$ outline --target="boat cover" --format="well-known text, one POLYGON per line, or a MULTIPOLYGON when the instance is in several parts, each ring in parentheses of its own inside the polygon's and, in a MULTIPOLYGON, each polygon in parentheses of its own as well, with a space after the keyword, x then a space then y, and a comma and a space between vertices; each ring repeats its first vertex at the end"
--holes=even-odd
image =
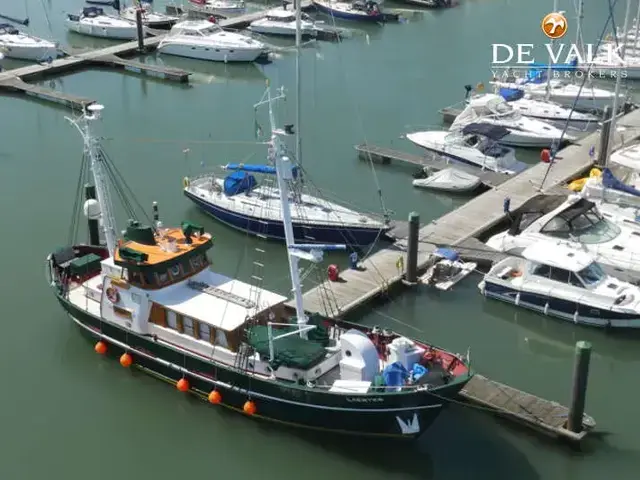
POLYGON ((463 127, 462 132, 464 135, 473 134, 481 135, 497 141, 508 135, 510 133, 508 129, 504 127, 498 125, 494 125, 486 123, 471 123, 463 127))
POLYGON ((518 100, 524 97, 524 91, 520 89, 504 88, 499 88, 499 95, 503 97, 507 102, 518 100))
POLYGON ((93 17, 100 16, 104 15, 104 11, 102 8, 94 6, 91 6, 83 8, 82 12, 85 17, 93 17))
POLYGON ((225 177, 223 186, 225 195, 230 196, 249 191, 256 186, 256 181, 254 176, 242 171, 236 171, 225 177))
POLYGON ((7 23, 4 23, 0 24, 0 33, 3 34, 17 34, 20 32, 12 25, 7 23))
MULTIPOLYGON (((280 366, 292 368, 297 368, 305 370, 310 368, 317 364, 325 358, 326 351, 322 344, 314 341, 301 338, 298 334, 282 338, 273 341, 274 353, 274 359, 270 362, 270 366, 275 370, 280 366)), ((247 331, 247 342, 252 347, 264 358, 270 358, 268 327, 260 325, 251 327, 247 331)), ((285 329, 273 327, 273 337, 292 331, 290 328, 285 329)))
MULTIPOLYGON (((242 164, 230 163, 225 166, 224 169, 229 170, 241 171, 248 172, 264 174, 269 174, 276 175, 276 169, 274 166, 261 164, 242 164)), ((298 177, 297 176, 298 169, 297 165, 293 165, 292 170, 294 178, 298 177)))
POLYGON ((640 196, 640 191, 631 186, 627 185, 617 178, 614 175, 609 168, 604 168, 602 174, 602 183, 604 187, 625 192, 636 196, 640 196))
POLYGON ((434 255, 436 255, 448 260, 453 261, 458 260, 459 256, 458 252, 452 249, 442 247, 435 250, 434 255))
MULTIPOLYGON (((532 63, 526 75, 527 79, 526 83, 542 83, 546 82, 549 68, 548 64, 540 63, 532 63)), ((574 58, 571 62, 560 64, 553 64, 549 67, 553 71, 570 71, 577 70, 577 65, 578 59, 574 58)))

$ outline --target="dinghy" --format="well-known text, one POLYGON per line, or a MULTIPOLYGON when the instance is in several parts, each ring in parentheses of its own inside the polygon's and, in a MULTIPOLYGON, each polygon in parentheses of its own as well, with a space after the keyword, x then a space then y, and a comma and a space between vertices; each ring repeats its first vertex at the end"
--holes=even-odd
POLYGON ((469 192, 476 189, 480 185, 481 181, 479 177, 475 176, 463 171, 453 168, 448 168, 437 172, 433 172, 427 167, 424 168, 418 178, 414 179, 412 183, 415 187, 425 188, 447 192, 456 193, 462 193, 469 192))
POLYGON ((457 251, 447 248, 438 248, 432 254, 429 260, 432 264, 424 275, 420 277, 420 282, 429 286, 433 286, 445 292, 476 269, 477 264, 472 262, 462 262, 457 251))

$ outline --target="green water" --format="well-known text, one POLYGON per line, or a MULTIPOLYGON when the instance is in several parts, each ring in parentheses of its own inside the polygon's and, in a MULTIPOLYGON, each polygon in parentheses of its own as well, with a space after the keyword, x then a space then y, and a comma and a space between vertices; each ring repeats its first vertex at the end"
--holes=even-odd
MULTIPOLYGON (((446 294, 421 289, 408 292, 364 316, 363 322, 390 326, 407 334, 421 336, 460 353, 470 346, 473 365, 481 373, 514 386, 565 403, 569 401, 573 346, 578 339, 594 343, 587 408, 605 434, 589 439, 580 453, 497 421, 483 413, 456 407, 443 414, 422 439, 412 444, 394 444, 324 436, 274 428, 190 399, 164 384, 97 356, 55 302, 44 280, 44 257, 57 246, 67 242, 82 147, 78 133, 64 120, 65 110, 20 98, 0 97, 0 216, 5 226, 1 242, 3 330, 0 340, 3 393, 0 397, 0 479, 69 479, 136 478, 393 479, 635 479, 640 466, 637 405, 640 392, 635 368, 639 366, 638 335, 610 335, 565 324, 482 299, 475 287, 480 277, 473 277, 446 294)), ((376 178, 386 205, 402 220, 414 209, 428 222, 465 201, 412 189, 409 168, 371 167, 357 160, 352 145, 365 141, 415 151, 400 135, 411 127, 439 124, 438 109, 461 99, 464 84, 489 80, 490 43, 540 41, 539 21, 552 4, 519 0, 467 1, 453 10, 412 14, 407 23, 366 27, 342 44, 321 43, 303 49, 303 163, 315 183, 366 209, 380 211, 376 178)), ((101 101, 106 107, 101 128, 107 150, 144 207, 157 200, 165 225, 188 219, 205 225, 215 235, 214 269, 248 280, 256 242, 213 222, 197 211, 181 194, 181 177, 233 161, 260 161, 264 148, 255 145, 253 104, 260 99, 266 78, 289 89, 292 99, 280 110, 282 120, 294 121, 294 54, 285 52, 265 67, 214 65, 182 59, 162 58, 156 61, 196 72, 192 85, 185 87, 116 72, 91 70, 52 80, 53 87, 101 101)), ((28 1, 33 32, 79 46, 103 43, 64 32, 62 12, 81 8, 81 1, 28 1)), ((266 287, 285 292, 287 271, 282 246, 260 244, 266 251, 266 287)), ((606 16, 606 2, 585 9, 585 36, 592 42, 606 16)), ((0 7, 7 15, 24 16, 24 3, 0 7)), ((536 152, 519 156, 535 163, 536 152)), ((561 8, 573 13, 571 2, 561 2, 561 8)), ((267 130, 266 116, 262 113, 257 120, 267 130)))

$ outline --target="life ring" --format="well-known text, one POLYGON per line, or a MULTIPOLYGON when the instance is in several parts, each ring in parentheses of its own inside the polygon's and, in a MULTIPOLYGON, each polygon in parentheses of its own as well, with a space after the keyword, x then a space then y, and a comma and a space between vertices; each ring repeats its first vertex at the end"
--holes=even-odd
POLYGON ((190 184, 189 178, 188 177, 184 177, 183 180, 183 186, 184 188, 188 188, 190 184))
POLYGON ((118 290, 113 287, 109 287, 108 289, 107 287, 106 293, 107 297, 111 303, 118 303, 120 299, 120 296, 118 290))

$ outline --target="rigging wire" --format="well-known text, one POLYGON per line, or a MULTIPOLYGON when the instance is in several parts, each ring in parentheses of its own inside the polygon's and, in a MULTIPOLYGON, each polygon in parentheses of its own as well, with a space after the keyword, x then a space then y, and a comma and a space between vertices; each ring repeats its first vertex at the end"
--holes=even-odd
MULTIPOLYGON (((550 161, 540 185, 539 189, 542 191, 545 182, 555 162, 557 154, 559 150, 558 146, 562 143, 570 124, 572 115, 580 98, 583 89, 590 75, 593 65, 590 63, 584 75, 577 94, 573 102, 569 115, 566 120, 557 145, 552 146, 552 153, 550 161)), ((600 35, 595 48, 597 50, 601 44, 608 26, 609 22, 613 20, 614 14, 613 10, 618 1, 619 0, 613 0, 613 4, 608 0, 609 6, 609 15, 600 35)), ((617 116, 617 112, 613 112, 613 116, 617 116)))
MULTIPOLYGON (((366 144, 368 142, 368 138, 364 126, 362 114, 355 99, 356 98, 352 91, 348 96, 352 107, 355 113, 358 125, 366 144)), ((369 154, 368 158, 378 195, 382 211, 385 216, 388 216, 382 190, 373 161, 373 160, 369 154)), ((339 69, 343 74, 347 89, 349 89, 349 83, 344 62, 342 56, 341 47, 343 42, 341 36, 337 36, 338 51, 338 55, 337 55, 340 67, 339 69)), ((337 29, 336 21, 332 11, 330 14, 333 28, 337 29)))

